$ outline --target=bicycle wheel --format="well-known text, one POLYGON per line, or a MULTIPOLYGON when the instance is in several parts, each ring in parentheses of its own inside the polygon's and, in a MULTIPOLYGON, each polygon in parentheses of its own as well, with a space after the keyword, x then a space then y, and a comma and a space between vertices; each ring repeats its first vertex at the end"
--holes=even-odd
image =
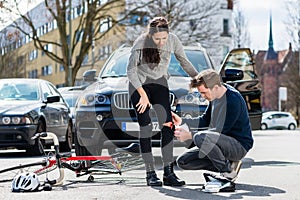
POLYGON ((36 170, 38 166, 41 166, 45 163, 43 162, 36 162, 34 163, 22 164, 8 168, 0 170, 0 182, 4 182, 13 180, 14 177, 18 174, 24 172, 34 172, 35 168, 36 170))
POLYGON ((53 170, 56 168, 56 164, 51 167, 50 168, 46 167, 46 160, 41 161, 26 164, 22 164, 4 169, 0 170, 0 182, 5 182, 12 181, 15 176, 20 173, 27 172, 32 172, 38 174, 36 175, 41 175, 53 170))
POLYGON ((121 153, 116 153, 112 155, 112 157, 114 161, 116 166, 120 171, 121 172, 125 172, 131 170, 138 169, 142 167, 144 167, 144 162, 141 156, 142 155, 135 155, 125 152, 119 152, 121 153))

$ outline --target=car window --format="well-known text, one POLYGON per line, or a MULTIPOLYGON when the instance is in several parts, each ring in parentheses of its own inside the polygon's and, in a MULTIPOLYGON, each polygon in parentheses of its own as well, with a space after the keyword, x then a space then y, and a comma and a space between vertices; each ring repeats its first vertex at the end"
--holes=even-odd
POLYGON ((60 96, 60 101, 61 103, 64 102, 64 101, 57 89, 56 90, 55 86, 49 83, 47 84, 50 89, 51 93, 51 95, 56 96, 60 96))
POLYGON ((46 100, 49 95, 53 95, 52 94, 49 87, 48 87, 46 83, 42 82, 44 83, 41 83, 41 84, 43 95, 44 100, 46 100))
POLYGON ((110 77, 116 77, 123 76, 127 76, 127 71, 126 73, 128 60, 129 58, 129 54, 123 54, 120 56, 112 57, 107 64, 102 73, 101 78, 110 77))
POLYGON ((31 83, 18 82, 10 83, 6 82, 8 83, 0 84, 0 98, 2 99, 21 100, 38 100, 39 98, 39 94, 37 85, 31 83))
MULTIPOLYGON (((101 78, 109 77, 113 77, 126 76, 127 74, 126 69, 127 71, 127 65, 129 57, 128 53, 125 54, 123 53, 119 56, 113 56, 109 61, 103 70, 101 74, 101 78)), ((186 54, 188 58, 194 66, 199 72, 205 69, 209 68, 206 57, 202 51, 194 50, 185 50, 186 54)), ((174 54, 173 55, 172 53, 169 67, 168 72, 171 76, 183 76, 188 77, 188 76, 179 63, 176 58, 174 54)))
MULTIPOLYGON (((190 62, 191 62, 198 72, 202 71, 209 68, 206 58, 203 53, 203 52, 195 50, 185 50, 185 52, 190 62)), ((170 75, 175 76, 183 76, 188 77, 187 73, 185 72, 177 60, 174 54, 172 54, 171 57, 171 59, 168 71, 170 75)))
POLYGON ((63 97, 66 102, 69 106, 70 107, 75 107, 76 102, 78 98, 78 95, 64 95, 66 96, 62 95, 65 97, 63 97))
POLYGON ((245 50, 237 50, 239 51, 235 51, 228 56, 224 64, 224 70, 229 69, 238 69, 243 71, 244 73, 243 81, 244 80, 252 80, 258 77, 256 75, 254 72, 254 65, 253 60, 251 56, 250 52, 249 52, 245 50))

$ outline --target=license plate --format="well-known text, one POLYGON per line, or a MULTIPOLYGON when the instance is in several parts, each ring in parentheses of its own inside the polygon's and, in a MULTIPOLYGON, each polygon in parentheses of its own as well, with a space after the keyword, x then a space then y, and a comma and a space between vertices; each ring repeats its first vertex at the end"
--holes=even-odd
MULTIPOLYGON (((137 131, 141 130, 139 128, 139 124, 136 122, 122 122, 122 131, 137 131)), ((152 122, 152 131, 160 131, 158 122, 152 122)))

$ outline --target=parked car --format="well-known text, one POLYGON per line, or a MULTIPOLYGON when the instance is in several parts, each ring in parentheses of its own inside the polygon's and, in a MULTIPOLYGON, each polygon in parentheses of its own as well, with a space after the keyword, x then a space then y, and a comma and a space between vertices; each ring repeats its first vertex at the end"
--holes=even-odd
POLYGON ((270 111, 268 112, 264 112, 262 116, 261 127, 262 130, 271 129, 284 129, 295 130, 297 126, 297 123, 295 119, 291 113, 287 112, 274 111, 270 111))
POLYGON ((69 116, 70 110, 53 84, 47 81, 39 79, 32 79, 21 78, 17 79, 0 79, 0 148, 4 148, 13 147, 19 149, 25 149, 28 154, 35 155, 39 155, 44 152, 40 145, 49 145, 53 142, 50 140, 31 140, 31 137, 35 135, 36 132, 49 131, 55 133, 59 139, 61 151, 70 151, 72 147, 72 121, 69 116))
POLYGON ((58 90, 63 98, 64 100, 67 104, 70 110, 70 117, 72 120, 73 127, 72 129, 74 134, 75 128, 75 108, 78 97, 80 96, 85 88, 86 87, 80 87, 74 86, 76 87, 64 87, 58 88, 58 90))
POLYGON ((259 130, 262 116, 261 97, 261 85, 255 71, 255 64, 250 48, 238 48, 230 51, 226 56, 220 68, 219 67, 219 72, 222 77, 223 81, 232 86, 236 88, 242 95, 246 103, 252 128, 252 130, 259 130))
MULTIPOLYGON (((85 89, 82 96, 80 96, 76 107, 75 122, 76 131, 75 136, 75 150, 77 155, 97 154, 101 154, 103 146, 108 145, 108 148, 118 146, 125 146, 133 142, 137 142, 139 128, 134 110, 130 102, 128 91, 128 81, 126 73, 126 68, 131 48, 127 46, 122 46, 113 53, 107 60, 103 66, 99 74, 98 81, 85 89)), ((193 117, 201 115, 209 103, 195 90, 191 91, 189 87, 189 83, 191 79, 184 71, 176 59, 174 55, 172 55, 168 71, 170 76, 168 82, 170 90, 170 103, 173 111, 183 117, 193 117)), ((260 121, 254 120, 252 121, 259 124, 252 126, 260 128, 261 107, 260 106, 260 92, 259 83, 255 74, 253 64, 250 55, 246 54, 245 62, 248 61, 247 66, 235 66, 229 65, 230 57, 227 57, 224 66, 220 72, 224 80, 239 89, 245 96, 249 110, 256 115, 250 115, 259 118, 260 121), (244 71, 246 74, 244 78, 244 71)), ((198 46, 184 48, 187 56, 199 72, 210 68, 214 68, 209 57, 204 49, 198 46)), ((159 146, 159 130, 157 122, 153 121, 153 146, 159 146)), ((237 58, 237 63, 241 61, 242 58, 237 58)), ((189 127, 192 129, 197 129, 197 127, 189 127)), ((154 110, 151 114, 155 117, 154 110)), ((232 62, 236 62, 233 58, 232 62)), ((250 51, 245 53, 251 53, 250 51)))

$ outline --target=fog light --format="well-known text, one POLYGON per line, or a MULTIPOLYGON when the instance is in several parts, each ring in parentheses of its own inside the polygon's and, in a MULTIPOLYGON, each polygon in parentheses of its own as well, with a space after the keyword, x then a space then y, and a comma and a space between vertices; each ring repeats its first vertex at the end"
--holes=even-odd
POLYGON ((96 116, 96 118, 98 121, 102 121, 103 120, 103 116, 100 114, 96 116))
POLYGON ((22 138, 22 136, 21 135, 17 135, 16 138, 16 139, 21 140, 22 138))

